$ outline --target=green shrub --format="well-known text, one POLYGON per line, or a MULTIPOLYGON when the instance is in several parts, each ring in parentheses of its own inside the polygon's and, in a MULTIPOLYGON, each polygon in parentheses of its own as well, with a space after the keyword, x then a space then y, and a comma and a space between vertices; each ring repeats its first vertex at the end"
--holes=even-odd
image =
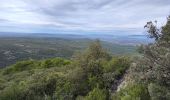
POLYGON ((22 61, 18 62, 15 64, 4 69, 3 74, 9 74, 12 73, 10 74, 17 72, 21 72, 22 71, 34 69, 39 67, 40 65, 41 64, 37 61, 33 60, 29 60, 25 61, 22 61))
POLYGON ((65 80, 66 81, 60 81, 56 84, 57 86, 56 85, 56 90, 54 94, 54 98, 58 100, 72 100, 76 97, 74 97, 75 95, 74 90, 77 88, 74 88, 74 84, 72 84, 72 83, 65 80))
POLYGON ((170 98, 170 90, 168 90, 168 88, 155 84, 152 83, 148 85, 148 90, 150 95, 152 99, 153 100, 169 100, 170 98))
POLYGON ((71 62, 68 60, 67 60, 60 58, 54 58, 52 59, 48 59, 41 62, 41 67, 44 68, 58 67, 63 67, 61 66, 69 65, 71 62))
POLYGON ((113 95, 112 100, 151 100, 149 94, 147 87, 144 85, 138 84, 134 84, 136 85, 130 85, 126 86, 126 87, 115 94, 113 95))
POLYGON ((18 72, 31 70, 34 69, 40 69, 47 68, 56 67, 60 67, 68 65, 72 62, 70 61, 65 59, 59 58, 55 58, 51 59, 48 59, 40 61, 32 60, 22 61, 18 62, 15 64, 4 69, 3 72, 4 76, 6 74, 14 73, 18 72))
POLYGON ((107 98, 107 92, 105 90, 101 89, 100 90, 97 86, 97 88, 95 88, 90 92, 88 94, 85 98, 85 100, 106 100, 107 98))
POLYGON ((130 65, 130 61, 128 57, 114 57, 106 64, 108 65, 104 66, 104 71, 107 72, 116 72, 122 74, 130 65))
POLYGON ((9 87, 5 88, 5 90, 3 91, 1 91, 0 95, 0 99, 3 100, 23 100, 24 94, 24 92, 21 86, 20 88, 19 86, 15 84, 16 85, 13 85, 9 87))

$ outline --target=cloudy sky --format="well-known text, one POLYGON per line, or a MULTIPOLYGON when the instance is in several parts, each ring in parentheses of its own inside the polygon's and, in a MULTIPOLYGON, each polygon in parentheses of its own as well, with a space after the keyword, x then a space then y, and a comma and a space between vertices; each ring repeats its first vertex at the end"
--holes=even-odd
POLYGON ((131 34, 140 34, 144 31, 143 27, 147 21, 153 20, 157 20, 159 25, 163 25, 166 21, 166 17, 170 14, 170 0, 0 0, 0 32, 22 32, 45 33, 73 33, 77 34, 90 33, 98 33, 131 34))

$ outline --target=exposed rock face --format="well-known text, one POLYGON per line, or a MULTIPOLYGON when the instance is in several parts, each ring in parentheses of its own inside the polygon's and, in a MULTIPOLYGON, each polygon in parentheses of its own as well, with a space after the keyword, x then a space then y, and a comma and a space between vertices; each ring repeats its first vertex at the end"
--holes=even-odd
POLYGON ((117 85, 116 92, 120 91, 120 89, 124 88, 129 84, 133 83, 132 79, 131 78, 129 73, 131 73, 130 70, 130 68, 136 67, 136 63, 132 63, 131 66, 125 73, 119 81, 119 84, 117 85))
POLYGON ((119 79, 114 82, 111 88, 112 93, 119 91, 120 89, 126 86, 126 82, 127 72, 127 70, 124 75, 119 79))
POLYGON ((116 89, 117 92, 121 90, 119 89, 125 88, 127 86, 128 80, 127 82, 128 77, 127 72, 121 80, 121 82, 117 87, 117 91, 116 89))

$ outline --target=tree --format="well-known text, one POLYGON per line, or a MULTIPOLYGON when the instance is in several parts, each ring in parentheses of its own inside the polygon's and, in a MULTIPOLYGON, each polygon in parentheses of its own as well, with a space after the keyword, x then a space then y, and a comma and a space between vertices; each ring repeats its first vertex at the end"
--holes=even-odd
MULTIPOLYGON (((78 70, 74 72, 75 76, 78 76, 73 78, 76 79, 74 83, 76 83, 77 87, 79 87, 79 89, 76 95, 85 95, 94 88, 96 88, 98 85, 101 88, 103 88, 104 84, 103 79, 103 67, 102 62, 106 60, 110 59, 110 57, 109 55, 102 47, 99 40, 95 40, 97 41, 93 42, 85 52, 78 54, 74 56, 73 57, 73 65, 77 67, 78 70)), ((70 76, 74 76, 73 75, 74 74, 70 75, 70 76)))
MULTIPOLYGON (((163 94, 161 94, 164 98, 164 100, 168 100, 167 93, 168 95, 170 92, 170 52, 170 17, 169 15, 166 25, 159 29, 152 23, 154 22, 149 22, 144 26, 148 28, 148 32, 150 37, 155 39, 155 43, 144 45, 141 47, 143 55, 143 57, 140 57, 142 58, 135 61, 135 67, 134 65, 132 69, 131 67, 131 74, 133 79, 135 78, 137 82, 148 84, 149 90, 150 95, 152 96, 154 96, 150 94, 156 94, 157 91, 155 90, 161 89, 163 89, 159 91, 164 91, 165 87, 166 88, 167 94, 160 92, 158 92, 163 94), (149 84, 156 84, 155 86, 151 85, 149 84), (157 85, 157 89, 156 87, 157 85), (163 88, 160 88, 161 87, 163 88)), ((151 97, 153 98, 155 97, 151 97)))

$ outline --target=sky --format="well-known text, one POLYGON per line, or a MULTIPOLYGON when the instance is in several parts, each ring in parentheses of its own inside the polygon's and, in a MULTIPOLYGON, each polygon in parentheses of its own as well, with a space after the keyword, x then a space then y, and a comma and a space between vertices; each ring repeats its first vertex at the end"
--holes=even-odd
POLYGON ((109 34, 141 34, 145 31, 143 27, 147 21, 152 21, 157 20, 160 27, 165 24, 167 16, 170 14, 170 0, 0 0, 0 32, 10 32, 43 33, 65 33, 84 34, 99 33, 104 34, 108 33, 109 34))

